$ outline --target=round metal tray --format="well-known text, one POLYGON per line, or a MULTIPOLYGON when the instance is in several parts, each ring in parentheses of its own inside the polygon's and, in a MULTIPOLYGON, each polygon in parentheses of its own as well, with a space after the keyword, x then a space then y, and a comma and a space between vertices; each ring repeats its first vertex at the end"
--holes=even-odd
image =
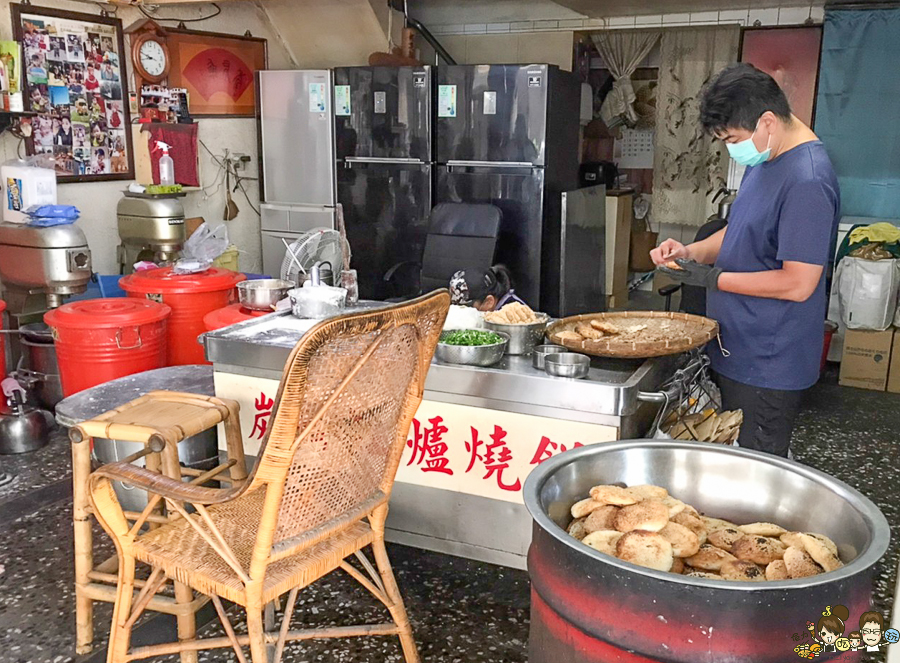
POLYGON ((719 330, 718 323, 708 318, 677 312, 639 311, 586 314, 569 317, 554 322, 545 330, 550 343, 562 345, 572 350, 599 357, 644 358, 679 354, 704 345, 717 336, 719 330), (642 331, 607 336, 594 340, 585 339, 580 341, 561 339, 558 334, 563 331, 574 331, 577 323, 603 320, 624 327, 647 325, 642 331))

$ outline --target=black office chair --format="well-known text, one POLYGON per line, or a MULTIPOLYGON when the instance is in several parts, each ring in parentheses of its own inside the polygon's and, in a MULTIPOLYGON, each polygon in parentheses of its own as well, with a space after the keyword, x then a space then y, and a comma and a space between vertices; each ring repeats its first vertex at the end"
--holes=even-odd
MULTIPOLYGON (((670 312, 672 296, 677 292, 681 290, 681 300, 679 309, 683 312, 702 316, 706 316, 706 289, 698 286, 676 283, 672 283, 658 289, 658 294, 666 298, 665 310, 670 312)), ((712 218, 699 228, 694 239, 695 243, 709 237, 727 226, 727 221, 720 218, 712 218)))
POLYGON ((392 266, 384 276, 384 281, 392 284, 392 291, 400 294, 387 301, 401 301, 435 289, 448 287, 451 277, 459 270, 490 267, 494 262, 503 213, 497 206, 489 204, 441 203, 432 209, 421 262, 407 261, 392 266))

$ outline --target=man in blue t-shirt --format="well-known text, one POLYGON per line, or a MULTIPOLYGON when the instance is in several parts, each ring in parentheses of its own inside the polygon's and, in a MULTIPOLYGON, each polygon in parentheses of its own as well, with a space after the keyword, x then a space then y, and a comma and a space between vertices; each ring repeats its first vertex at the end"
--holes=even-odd
POLYGON ((742 409, 744 417, 739 439, 740 446, 786 456, 803 393, 817 381, 823 347, 826 300, 824 271, 836 231, 840 205, 839 185, 825 148, 811 129, 792 114, 785 95, 772 77, 748 64, 737 64, 724 69, 701 94, 700 119, 703 128, 725 142, 731 158, 747 168, 726 228, 706 239, 686 246, 670 238, 650 253, 660 271, 679 281, 707 288, 707 315, 720 323, 721 345, 710 343, 708 349, 725 410, 742 409))

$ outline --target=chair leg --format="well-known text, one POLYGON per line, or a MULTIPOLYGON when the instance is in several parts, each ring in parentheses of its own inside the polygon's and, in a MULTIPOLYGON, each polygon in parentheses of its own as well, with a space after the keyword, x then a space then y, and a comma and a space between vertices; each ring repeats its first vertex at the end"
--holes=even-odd
MULTIPOLYGON (((190 641, 196 639, 196 614, 192 612, 186 612, 177 616, 177 628, 178 638, 180 642, 190 641)), ((174 582, 175 601, 180 606, 190 604, 194 599, 193 592, 190 587, 181 583, 174 582)), ((197 651, 184 651, 180 653, 181 663, 197 663, 198 659, 198 655, 197 651)))
POLYGON ((269 663, 268 651, 265 644, 265 632, 263 620, 262 607, 258 606, 254 607, 247 605, 247 621, 251 658, 252 663, 269 663))
POLYGON ((85 595, 85 587, 91 582, 89 574, 93 567, 91 518, 88 490, 88 482, 91 471, 90 458, 90 438, 86 438, 79 442, 72 442, 73 469, 72 477, 73 481, 74 556, 75 574, 76 620, 76 654, 86 654, 91 651, 93 640, 93 600, 85 595))
POLYGON ((127 624, 130 615, 134 592, 135 562, 134 558, 127 553, 120 556, 117 591, 108 646, 107 663, 124 663, 130 646, 131 626, 127 624))
POLYGON ((394 621, 400 630, 399 638, 406 663, 419 663, 419 658, 417 649, 406 609, 392 570, 385 546, 382 531, 377 533, 372 545, 375 560, 385 588, 386 593, 391 603, 389 610, 394 621))

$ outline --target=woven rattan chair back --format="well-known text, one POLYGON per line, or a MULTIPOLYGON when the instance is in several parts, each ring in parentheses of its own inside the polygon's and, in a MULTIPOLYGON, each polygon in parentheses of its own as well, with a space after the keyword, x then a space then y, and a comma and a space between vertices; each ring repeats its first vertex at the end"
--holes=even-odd
POLYGON ((288 360, 254 482, 267 484, 266 511, 281 492, 273 533, 264 532, 265 520, 259 537, 270 540, 274 554, 320 536, 360 517, 375 502, 384 501, 390 492, 410 424, 422 396, 425 375, 450 302, 446 292, 439 292, 398 307, 353 315, 321 323, 305 335, 288 360))

